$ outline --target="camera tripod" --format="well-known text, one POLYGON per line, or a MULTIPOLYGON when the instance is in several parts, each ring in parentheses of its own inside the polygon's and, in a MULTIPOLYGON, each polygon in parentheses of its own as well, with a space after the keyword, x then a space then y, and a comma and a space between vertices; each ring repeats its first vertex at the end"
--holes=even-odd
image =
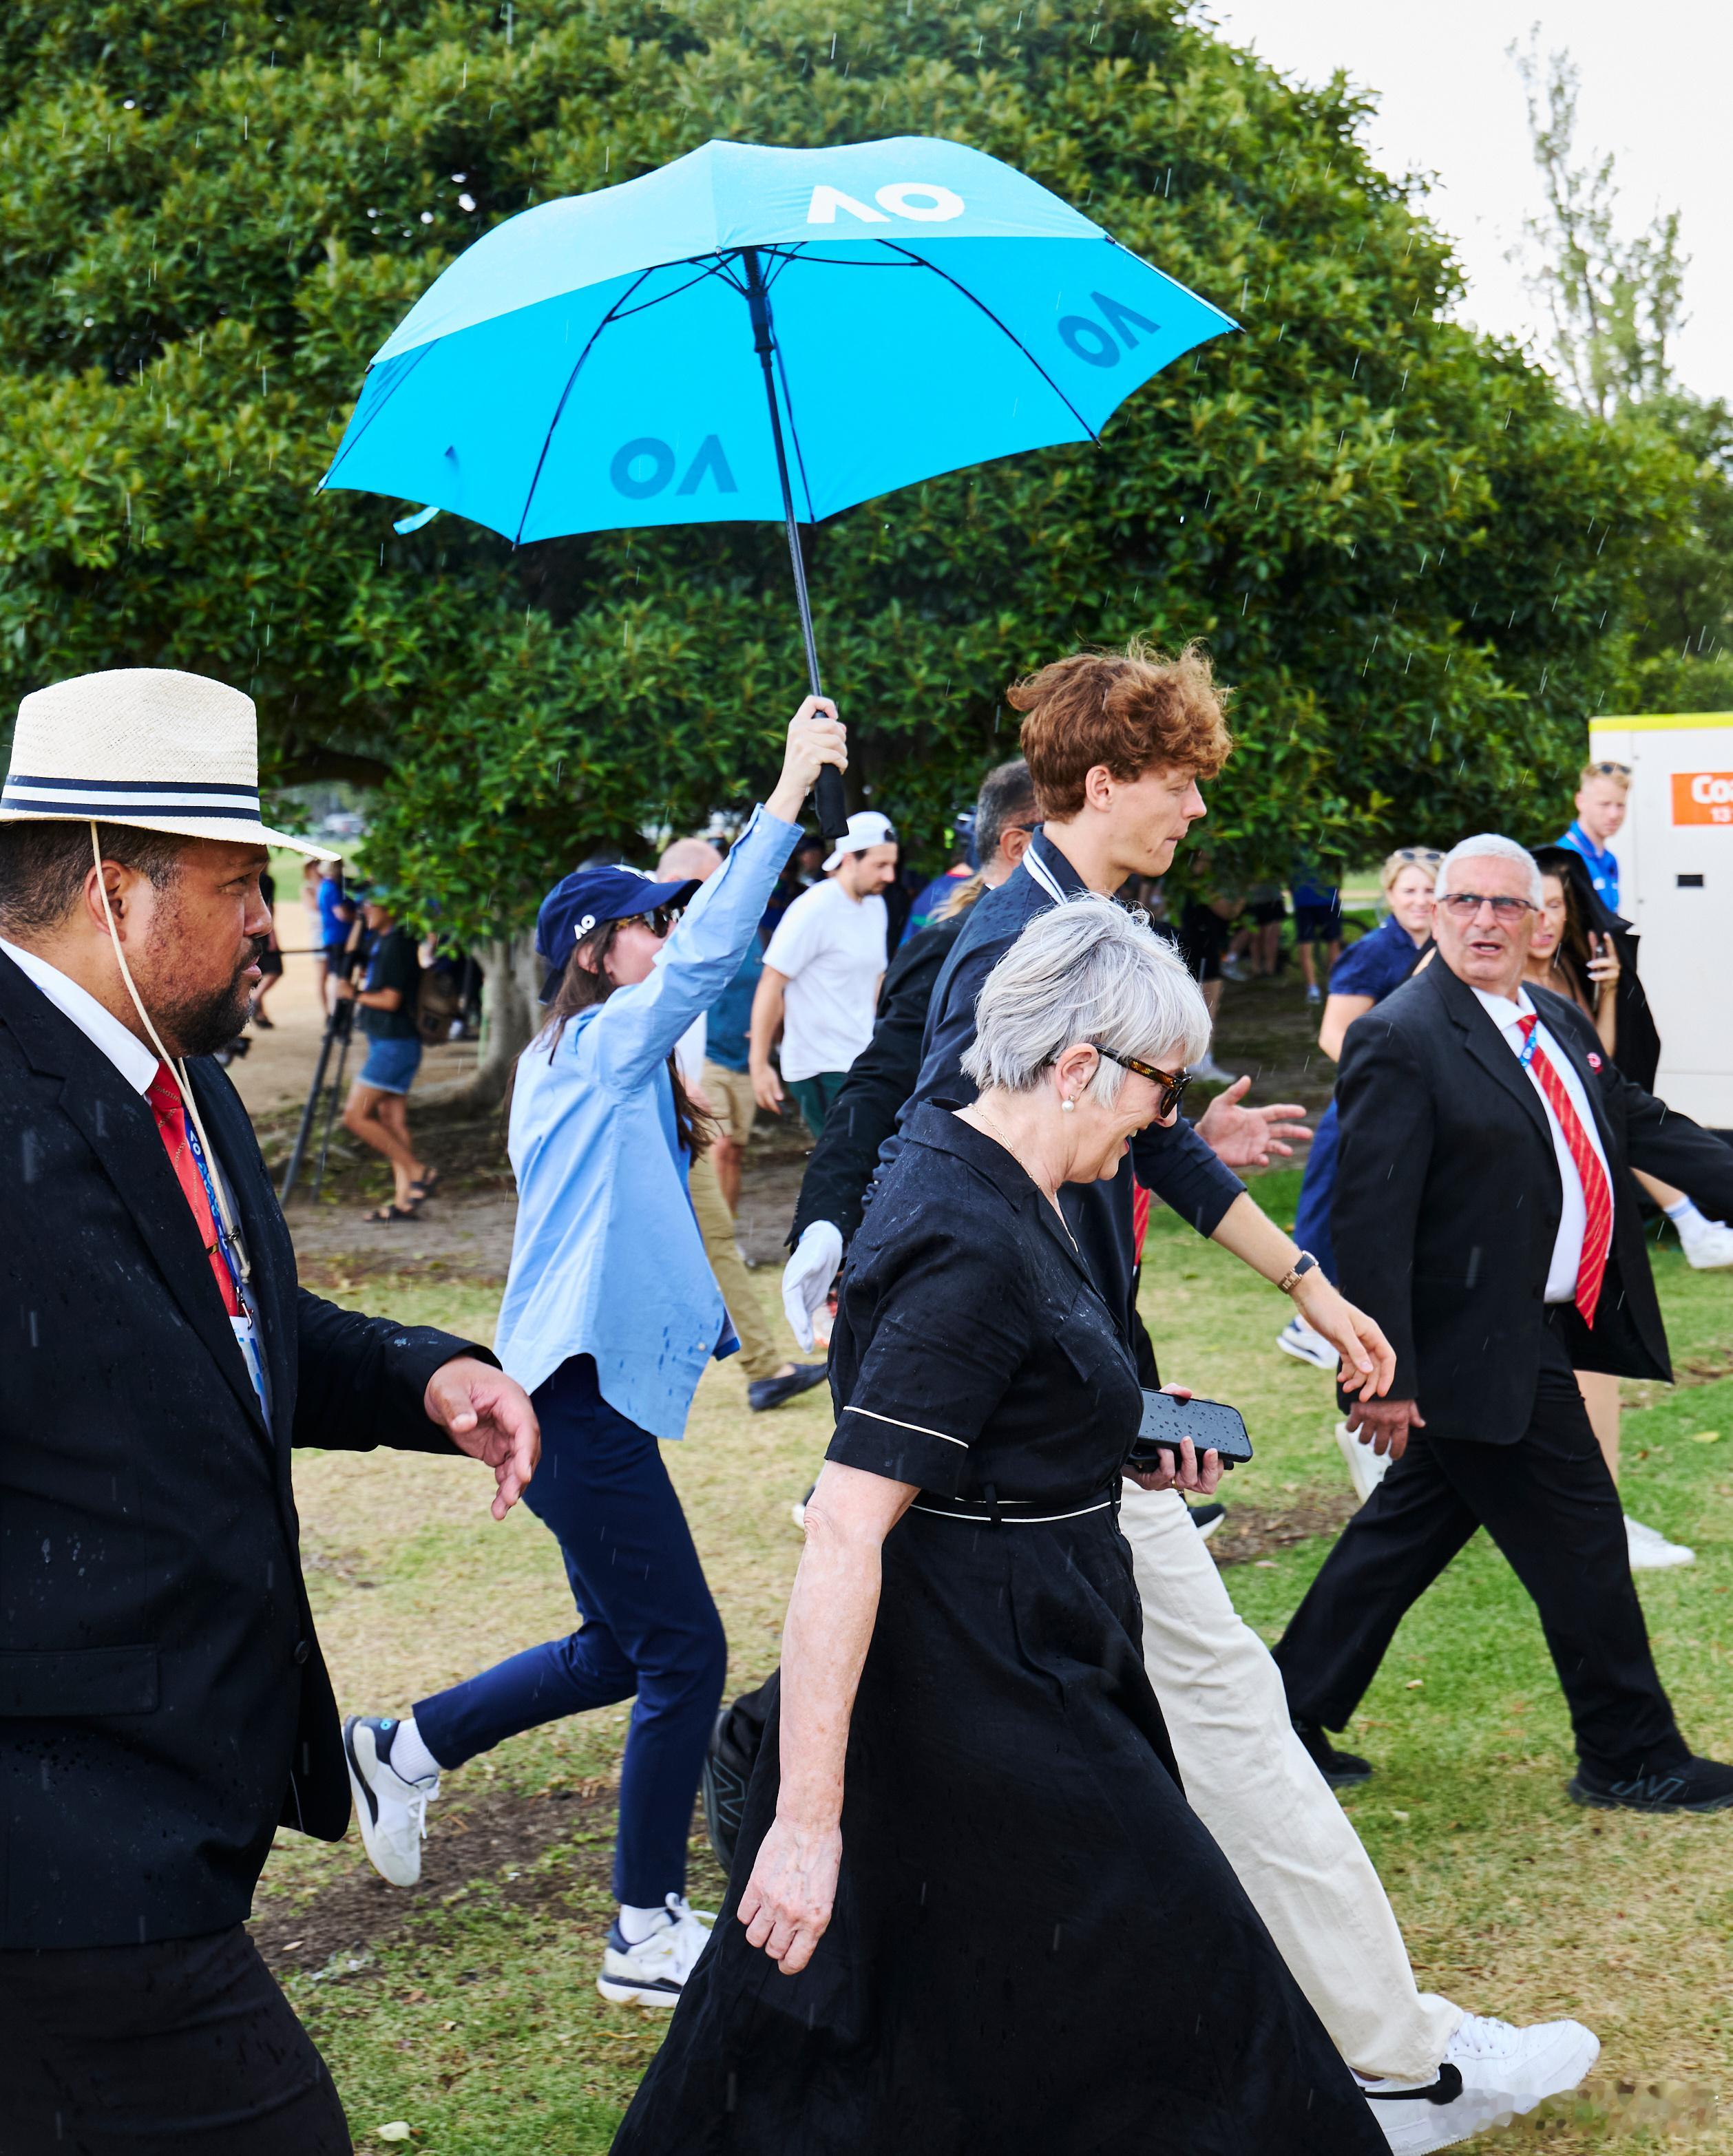
POLYGON ((312 1197, 316 1203, 321 1190, 332 1130, 342 1098, 344 1070, 354 1028, 355 1004, 351 998, 337 999, 323 1033, 319 1056, 279 1194, 280 1204, 286 1204, 301 1172, 312 1131, 323 1101, 323 1111, 312 1188, 312 1197), (336 1049, 336 1068, 327 1086, 327 1076, 336 1049))

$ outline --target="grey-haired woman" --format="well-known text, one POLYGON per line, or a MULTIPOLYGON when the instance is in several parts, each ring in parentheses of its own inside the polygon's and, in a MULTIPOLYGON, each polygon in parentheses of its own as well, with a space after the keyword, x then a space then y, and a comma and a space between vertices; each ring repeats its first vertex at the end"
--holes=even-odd
MULTIPOLYGON (((1208 1045, 1202 997, 1169 947, 1110 901, 1083 896, 1034 920, 987 979, 969 1066, 980 1096, 963 1111, 923 1106, 849 1253, 831 1356, 838 1426, 806 1515, 807 1539, 784 1631, 781 1690, 752 1781, 728 1905, 616 2142, 616 2156, 716 2151, 859 2156, 860 2150, 1138 2152, 1144 2156, 1384 2156, 1385 2138, 1216 1847, 1185 1803, 1160 1709, 1143 1671, 1139 1610, 1116 1512, 1120 1475, 1142 1411, 1137 1367, 1081 1261, 1058 1204, 1062 1184, 1113 1177, 1134 1130, 1175 1112, 1186 1064, 1208 1045)), ((1208 1488, 1219 1468, 1186 1449, 1185 1481, 1208 1488)))

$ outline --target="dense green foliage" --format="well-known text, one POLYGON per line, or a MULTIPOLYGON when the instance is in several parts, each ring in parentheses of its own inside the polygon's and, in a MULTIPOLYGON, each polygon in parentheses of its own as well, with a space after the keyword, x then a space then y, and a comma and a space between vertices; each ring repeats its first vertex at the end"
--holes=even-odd
POLYGON ((373 856, 465 930, 523 920, 547 877, 587 844, 749 798, 802 680, 780 532, 744 526, 568 540, 521 551, 449 517, 399 540, 392 502, 314 491, 372 352, 455 250, 528 202, 630 178, 713 136, 810 143, 912 131, 963 139, 1026 169, 1247 326, 1139 392, 1094 448, 1059 449, 924 485, 850 512, 816 535, 813 563, 826 674, 858 733, 857 783, 929 840, 987 758, 1011 747, 1000 701, 1008 678, 1078 639, 1206 638, 1237 699, 1242 748, 1212 804, 1218 868, 1283 872, 1299 844, 1352 855, 1480 824, 1550 827, 1590 711, 1617 706, 1637 564, 1689 518, 1690 465, 1661 432, 1610 426, 1571 409, 1541 372, 1445 319, 1458 272, 1406 190, 1370 167, 1345 92, 1299 93, 1161 0, 999 0, 918 11, 891 0, 547 0, 299 5, 280 18, 247 0, 13 1, 0 28, 0 644, 7 691, 100 665, 182 665, 234 680, 258 696, 276 780, 335 773, 385 779, 373 856))

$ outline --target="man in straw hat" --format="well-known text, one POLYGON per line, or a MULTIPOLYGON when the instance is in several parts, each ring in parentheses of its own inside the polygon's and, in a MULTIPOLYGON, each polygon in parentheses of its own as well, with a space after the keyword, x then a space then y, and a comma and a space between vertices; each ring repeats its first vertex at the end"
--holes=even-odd
POLYGON ((259 887, 271 844, 315 852, 260 820, 254 705, 234 689, 183 672, 124 669, 63 681, 23 698, 0 808, 0 1333, 7 1377, 0 1411, 0 2138, 9 2148, 320 2156, 352 2145, 329 2075, 243 1928, 278 1822, 332 1840, 345 1833, 351 1803, 337 1718, 300 1572, 291 1446, 464 1451, 493 1468, 501 1519, 533 1473, 539 1440, 530 1401, 480 1348, 443 1333, 353 1314, 297 1289, 292 1247, 243 1106, 209 1055, 240 1029, 270 925, 259 887))

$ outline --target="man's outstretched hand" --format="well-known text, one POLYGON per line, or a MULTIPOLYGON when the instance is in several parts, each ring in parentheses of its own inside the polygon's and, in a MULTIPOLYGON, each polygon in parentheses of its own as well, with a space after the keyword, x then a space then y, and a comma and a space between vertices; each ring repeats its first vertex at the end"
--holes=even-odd
POLYGON ((1311 1129, 1302 1119, 1305 1112, 1300 1104, 1280 1103, 1252 1110, 1241 1105, 1252 1081, 1249 1076, 1241 1076, 1213 1099, 1193 1127, 1227 1167, 1267 1167, 1273 1155, 1290 1157, 1293 1146, 1283 1141, 1308 1142, 1314 1136, 1311 1129))
POLYGON ((515 1380, 473 1356, 459 1356, 440 1367, 429 1381, 424 1398, 424 1412, 459 1450, 494 1468, 497 1488, 491 1509, 496 1520, 502 1520, 531 1481, 540 1457, 539 1424, 529 1397, 515 1380))

